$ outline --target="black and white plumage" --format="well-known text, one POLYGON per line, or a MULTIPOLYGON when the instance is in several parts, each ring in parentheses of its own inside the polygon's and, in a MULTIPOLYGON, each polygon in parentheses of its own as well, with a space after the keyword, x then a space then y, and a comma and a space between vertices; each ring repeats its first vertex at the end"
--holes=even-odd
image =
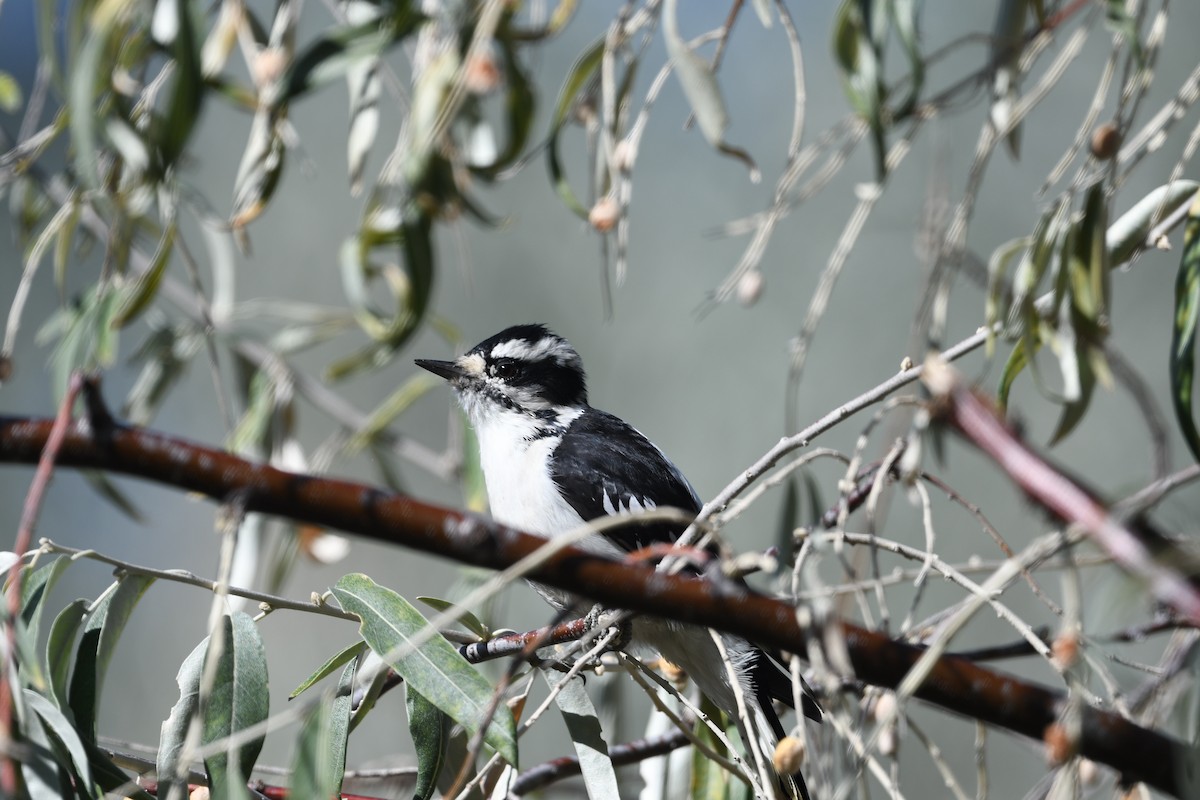
MULTIPOLYGON (((448 380, 478 436, 481 459, 492 515, 502 523, 549 538, 575 530, 588 520, 659 507, 671 507, 694 513, 700 511, 699 497, 678 468, 649 440, 625 421, 588 405, 585 375, 579 355, 567 341, 538 324, 506 328, 453 361, 417 360, 418 365, 448 380)), ((634 622, 633 639, 654 648, 665 658, 683 668, 713 702, 737 719, 736 695, 716 644, 707 630, 644 616, 634 622)), ((792 683, 778 663, 763 650, 739 637, 721 634, 756 726, 755 735, 768 759, 784 731, 771 700, 792 704, 792 683)), ((675 542, 684 528, 673 523, 626 525, 588 537, 580 546, 617 558, 651 544, 675 542)), ((554 605, 563 609, 574 600, 566 592, 534 585, 554 605)), ((803 709, 808 716, 821 719, 817 705, 806 694, 803 709)), ((809 797, 798 774, 794 784, 801 797, 809 797)))

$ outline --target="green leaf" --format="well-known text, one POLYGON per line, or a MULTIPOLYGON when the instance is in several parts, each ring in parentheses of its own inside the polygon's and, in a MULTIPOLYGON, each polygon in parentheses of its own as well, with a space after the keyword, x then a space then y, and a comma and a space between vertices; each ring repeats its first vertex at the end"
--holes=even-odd
POLYGON ((588 210, 577 199, 566 177, 559 153, 559 138, 568 121, 579 95, 597 74, 603 60, 605 37, 601 37, 590 45, 576 60, 568 72, 567 77, 560 89, 550 126, 550 134, 547 146, 548 171, 557 192, 567 208, 583 219, 587 220, 588 210))
POLYGON ((504 61, 504 70, 506 82, 505 113, 508 134, 505 146, 491 165, 473 167, 473 172, 486 179, 494 179, 503 171, 511 167, 524 152, 533 124, 536 107, 536 96, 525 73, 512 40, 501 31, 497 38, 504 61))
POLYGON ((406 711, 417 760, 417 777, 413 800, 429 800, 434 794, 439 776, 446 761, 446 753, 452 721, 445 713, 406 683, 406 711))
MULTIPOLYGON (((712 760, 698 748, 693 749, 691 767, 691 778, 692 790, 689 797, 693 800, 728 800, 731 796, 731 776, 719 763, 712 760)), ((709 727, 701 721, 696 721, 693 730, 694 735, 716 752, 723 755, 729 755, 724 744, 709 727)), ((724 714, 705 695, 701 702, 701 710, 719 725, 723 726, 724 714)))
MULTIPOLYGON (((204 720, 202 742, 205 746, 228 739, 232 735, 263 722, 269 713, 269 695, 267 689, 267 665, 264 647, 257 626, 248 614, 235 612, 222 620, 222 646, 212 691, 204 705, 204 720)), ((205 762, 214 796, 229 797, 242 794, 262 746, 265 734, 261 734, 239 745, 228 744, 223 752, 210 756, 205 762)))
MULTIPOLYGON (((575 748, 588 796, 593 798, 610 797, 620 797, 620 789, 596 710, 585 688, 585 682, 582 677, 575 677, 564 684, 555 699, 575 748)), ((563 675, 549 667, 543 667, 540 671, 551 689, 562 681, 563 675)))
POLYGON ((1028 364, 1030 359, 1029 343, 1036 340, 1032 337, 1022 337, 1015 345, 1004 367, 997 392, 997 405, 1001 414, 1007 413, 1008 400, 1014 380, 1028 364))
POLYGON ((924 81, 925 58, 921 50, 918 17, 922 3, 917 0, 891 0, 888 5, 894 28, 908 61, 910 70, 908 90, 905 97, 892 112, 895 118, 907 117, 916 106, 919 100, 924 81))
POLYGON ((60 743, 51 740, 39 717, 27 715, 20 722, 20 728, 14 732, 23 752, 20 760, 21 774, 26 795, 33 800, 72 797, 75 780, 62 764, 70 758, 55 750, 61 748, 60 743))
POLYGON ((690 49, 680 34, 677 20, 678 0, 667 0, 663 13, 663 31, 667 51, 672 61, 673 69, 694 113, 697 124, 708 143, 719 151, 743 162, 751 172, 751 179, 757 183, 759 173, 755 164, 746 152, 730 145, 724 139, 729 120, 728 113, 715 76, 709 64, 690 49))
POLYGON ((180 762, 190 723, 197 711, 199 699, 199 687, 209 640, 207 636, 187 656, 177 672, 176 679, 180 694, 167 719, 162 723, 156 761, 156 770, 160 796, 166 797, 173 785, 177 787, 176 792, 186 792, 187 765, 180 762), (183 777, 184 781, 177 781, 176 777, 183 777))
POLYGON ((843 88, 852 108, 868 125, 871 130, 875 153, 877 180, 882 181, 886 174, 886 149, 884 115, 884 102, 885 90, 883 84, 881 42, 877 42, 870 24, 871 0, 843 0, 835 19, 834 46, 835 57, 843 73, 843 88))
POLYGON ((439 612, 444 613, 451 611, 455 612, 455 620, 484 641, 491 638, 491 630, 481 620, 468 610, 460 608, 450 601, 427 596, 417 596, 417 600, 424 603, 439 612))
POLYGON ((370 414, 366 421, 344 445, 343 455, 347 457, 356 454, 372 443, 374 439, 389 428, 395 420, 430 390, 444 382, 427 373, 415 373, 407 379, 378 406, 370 414))
POLYGON ((15 78, 9 73, 5 71, 0 71, 0 111, 8 113, 14 113, 22 106, 23 100, 21 89, 15 78))
MULTIPOLYGON (((478 732, 485 721, 492 702, 493 689, 486 679, 458 653, 456 648, 436 633, 419 647, 412 647, 413 639, 427 629, 428 623, 413 606, 396 593, 377 584, 363 574, 350 574, 342 578, 332 591, 344 610, 361 619, 361 635, 374 651, 386 660, 401 677, 435 705, 472 732, 478 732)), ((493 715, 483 740, 511 764, 517 764, 517 747, 515 722, 508 708, 501 702, 493 715)))
POLYGON ((23 690, 25 704, 39 717, 47 732, 57 740, 69 755, 74 768, 74 772, 86 787, 92 784, 89 756, 83 742, 70 720, 52 703, 41 695, 27 688, 23 690))
POLYGON ((1195 347, 1200 318, 1200 194, 1197 194, 1189 211, 1184 231, 1184 245, 1175 285, 1175 308, 1170 361, 1172 399, 1177 423, 1194 458, 1200 461, 1200 437, 1193 411, 1195 359, 1195 347))
POLYGON ((137 318, 144 312, 156 295, 163 278, 172 253, 176 230, 176 223, 173 218, 167 225, 145 272, 139 275, 124 292, 113 322, 116 327, 124 327, 137 318))
POLYGON ((350 67, 363 61, 377 58, 416 29, 426 18, 412 8, 412 3, 403 1, 395 4, 395 10, 384 22, 374 21, 337 28, 318 39, 303 51, 293 62, 284 81, 285 89, 279 102, 286 103, 343 76, 350 67))
POLYGON ((21 615, 32 639, 36 642, 39 638, 41 621, 45 605, 45 599, 52 591, 64 571, 74 562, 70 558, 56 557, 48 564, 34 570, 30 567, 23 568, 25 573, 22 580, 21 615))
MULTIPOLYGON (((169 99, 164 114, 153 116, 150 132, 158 153, 159 167, 164 169, 174 164, 182 153, 199 116, 205 94, 200 66, 200 54, 192 14, 193 3, 183 0, 160 0, 160 4, 164 2, 174 2, 173 14, 178 26, 170 48, 174 63, 169 99)), ((156 9, 157 14, 163 9, 156 9)))
POLYGON ((105 676, 120 637, 134 607, 155 579, 143 575, 125 574, 111 587, 88 614, 77 650, 75 666, 70 683, 69 700, 77 728, 86 741, 94 742, 97 717, 105 676))
POLYGON ((289 795, 299 798, 326 798, 339 796, 344 775, 355 663, 349 663, 342 672, 335 695, 329 700, 317 704, 306 718, 297 742, 289 786, 289 795))
POLYGON ((784 490, 784 495, 781 503, 775 539, 775 543, 779 550, 782 561, 787 564, 793 563, 795 547, 795 531, 800 525, 800 489, 798 477, 793 474, 786 479, 784 490))
POLYGON ((46 673, 49 677, 52 696, 59 707, 64 709, 69 707, 68 692, 68 680, 73 660, 75 638, 85 618, 89 604, 86 599, 77 599, 60 611, 51 626, 46 648, 46 673))
POLYGON ((292 700, 340 667, 362 656, 368 648, 364 642, 359 641, 354 643, 335 654, 304 681, 289 695, 288 699, 292 700))

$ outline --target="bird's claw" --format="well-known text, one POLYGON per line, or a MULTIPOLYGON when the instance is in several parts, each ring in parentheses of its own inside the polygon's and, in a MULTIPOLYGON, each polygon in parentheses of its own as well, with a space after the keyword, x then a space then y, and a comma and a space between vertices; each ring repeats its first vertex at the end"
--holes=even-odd
POLYGON ((606 651, 621 651, 626 649, 632 641, 632 625, 630 621, 621 619, 618 613, 606 608, 600 604, 596 604, 583 619, 588 630, 599 630, 603 636, 609 631, 616 630, 616 636, 609 642, 606 651))

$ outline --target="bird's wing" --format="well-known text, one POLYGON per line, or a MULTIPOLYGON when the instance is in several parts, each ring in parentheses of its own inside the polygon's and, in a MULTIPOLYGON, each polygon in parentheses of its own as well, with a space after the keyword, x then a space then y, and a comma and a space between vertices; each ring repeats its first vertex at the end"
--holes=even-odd
MULTIPOLYGON (((605 516, 667 506, 696 513, 701 507, 694 490, 679 470, 657 447, 631 426, 613 415, 591 409, 571 423, 558 446, 551 467, 552 479, 574 510, 587 522, 605 516)), ((672 543, 682 532, 683 526, 665 523, 629 524, 602 534, 615 545, 628 553, 655 543, 672 543)))

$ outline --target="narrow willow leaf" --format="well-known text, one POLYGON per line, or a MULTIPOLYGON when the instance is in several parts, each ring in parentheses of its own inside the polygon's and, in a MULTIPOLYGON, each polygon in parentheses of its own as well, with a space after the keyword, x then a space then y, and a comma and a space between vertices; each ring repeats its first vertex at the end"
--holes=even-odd
POLYGON ((1012 113, 1019 100, 1020 63, 1025 39, 1025 23, 1029 0, 1002 0, 997 5, 997 14, 993 30, 991 61, 997 66, 993 75, 991 117, 994 126, 998 132, 1007 131, 1006 142, 1014 159, 1020 156, 1020 124, 1010 126, 1012 113))
POLYGON ((85 480, 89 487, 101 498, 123 514, 131 521, 141 524, 145 519, 141 511, 129 496, 124 492, 103 472, 99 470, 81 470, 80 474, 85 480))
MULTIPOLYGON (((729 800, 732 796, 731 776, 719 763, 712 760, 699 749, 694 747, 692 754, 691 765, 692 800, 729 800)), ((726 746, 707 725, 698 721, 693 728, 694 735, 720 755, 729 755, 726 746)), ((705 696, 702 700, 701 710, 719 725, 724 718, 723 713, 705 696)))
POLYGON ((159 168, 164 169, 172 166, 183 152, 198 119, 205 94, 200 65, 200 49, 191 13, 194 4, 184 0, 159 0, 158 7, 162 8, 168 3, 175 3, 174 13, 178 27, 169 47, 174 64, 169 97, 164 114, 153 116, 151 128, 151 138, 158 150, 159 168))
MULTIPOLYGON (((379 103, 382 87, 380 71, 382 62, 378 54, 368 54, 348 60, 345 73, 349 99, 349 130, 347 140, 348 175, 352 194, 356 196, 361 193, 363 171, 378 131, 380 115, 379 103)), ((378 24, 383 11, 377 4, 360 0, 349 0, 342 5, 345 20, 352 25, 378 24)))
POLYGON ((907 117, 919 101, 924 82, 925 72, 925 57, 921 50, 919 24, 918 18, 921 6, 920 0, 892 0, 888 6, 897 36, 900 41, 909 65, 909 85, 905 97, 891 113, 897 118, 907 117))
POLYGON ((301 798, 326 798, 339 796, 344 773, 353 679, 356 664, 350 663, 343 671, 334 697, 315 706, 306 718, 297 741, 289 785, 289 795, 301 798))
MULTIPOLYGON (((332 590, 344 610, 360 618, 362 636, 375 652, 386 658, 393 669, 420 693, 458 722, 473 732, 480 729, 492 704, 493 689, 484 676, 464 660, 455 647, 438 634, 414 649, 411 641, 428 627, 428 623, 413 606, 396 593, 377 584, 363 574, 350 574, 342 578, 332 590)), ((495 712, 484 736, 485 742, 511 763, 516 764, 517 748, 514 720, 510 711, 501 703, 495 712)))
POLYGON ((576 60, 568 72, 567 77, 560 89, 550 125, 550 135, 547 145, 547 155, 548 171, 557 193, 567 207, 583 220, 588 218, 588 210, 577 199, 566 177, 559 153, 560 146, 559 139, 580 94, 595 79, 603 59, 606 38, 602 37, 590 45, 576 60))
POLYGON ((20 720, 19 739, 23 754, 20 759, 21 775, 27 795, 33 800, 72 797, 75 781, 62 764, 64 760, 55 750, 55 746, 38 716, 28 716, 20 720))
POLYGON ((49 677, 52 697, 60 708, 65 709, 69 707, 68 691, 68 680, 75 650, 75 639, 86 615, 89 602, 83 599, 77 599, 60 611, 51 626, 46 647, 45 672, 49 677))
POLYGON ((38 641, 40 634, 40 627, 45 605, 45 598, 50 595, 62 574, 74 562, 70 559, 56 556, 50 563, 36 569, 26 568, 26 573, 22 581, 21 616, 34 642, 38 641))
POLYGON ((186 792, 186 783, 177 781, 178 776, 186 778, 187 765, 181 762, 183 748, 192 718, 196 715, 199 699, 199 687, 209 640, 207 636, 187 656, 177 672, 176 681, 181 694, 172 708, 167 719, 162 723, 156 761, 156 770, 160 796, 166 797, 173 785, 177 787, 176 793, 186 792))
POLYGON ((85 786, 90 786, 92 782, 89 757, 84 744, 71 721, 51 702, 44 697, 26 688, 23 692, 26 706, 38 716, 49 734, 58 740, 70 756, 75 773, 85 786))
POLYGON ((468 610, 460 608, 450 601, 427 596, 418 596, 416 599, 441 613, 445 613, 451 610, 455 611, 455 620, 480 638, 485 640, 491 638, 491 631, 481 620, 468 610))
POLYGON ((417 761, 417 779, 413 794, 414 800, 431 800, 446 759, 450 732, 453 726, 452 720, 442 711, 406 683, 406 710, 417 761))
POLYGON ((487 179, 494 179, 503 171, 511 167, 524 153, 534 121, 536 97, 529 78, 522 66, 513 42, 502 31, 499 37, 500 51, 503 57, 506 87, 504 116, 507 128, 507 136, 504 148, 490 164, 474 167, 473 172, 487 179))
POLYGON ((292 63, 284 80, 285 89, 281 98, 281 103, 286 103, 343 76, 349 67, 366 59, 378 58, 389 48, 416 30, 425 17, 412 8, 412 2, 396 3, 396 9, 383 24, 377 21, 349 25, 334 30, 318 39, 302 52, 292 63))
POLYGON ((278 185, 285 163, 286 147, 276 127, 280 120, 268 109, 260 109, 255 116, 235 181, 233 204, 230 224, 235 228, 245 227, 262 213, 278 185))
POLYGON ((393 424, 395 420, 430 390, 443 382, 428 374, 418 373, 408 378, 377 407, 372 411, 364 424, 344 445, 343 454, 347 457, 356 454, 369 445, 382 433, 393 424))
POLYGON ((1200 461, 1200 437, 1193 411, 1195 360, 1195 347, 1200 318, 1200 194, 1196 195, 1190 208, 1184 232, 1184 245, 1175 285, 1175 309, 1170 362, 1172 398, 1177 423, 1194 458, 1200 461))
POLYGON ((995 329, 997 324, 1008 317, 1013 309, 1002 307, 1006 278, 1009 266, 1015 257, 1027 251, 1031 244, 1031 239, 1022 237, 1005 243, 992 252, 988 265, 988 274, 987 295, 985 303, 985 323, 987 330, 987 354, 989 358, 993 355, 995 344, 995 329))
POLYGON ((343 649, 334 655, 296 688, 289 696, 289 700, 294 699, 340 667, 362 656, 367 648, 366 643, 359 641, 343 649))
MULTIPOLYGON (((590 798, 620 797, 620 789, 596 710, 586 690, 584 681, 580 676, 565 682, 555 699, 573 743, 579 762, 581 774, 590 798)), ((562 674, 548 667, 543 667, 540 672, 551 689, 562 681, 562 674)))
POLYGON ((679 32, 677 18, 678 0, 667 0, 663 13, 663 32, 667 51, 672 61, 673 69, 694 113, 697 124, 708 143, 720 152, 742 161, 750 171, 752 180, 757 182, 759 173, 757 167, 747 153, 728 144, 725 139, 729 118, 716 78, 709 64, 690 49, 679 32))
POLYGON ((873 140, 877 180, 882 181, 886 174, 886 156, 885 127, 883 118, 884 104, 880 43, 876 42, 868 17, 873 5, 862 0, 843 0, 835 18, 834 53, 843 74, 843 89, 853 109, 869 126, 873 140))
POLYGON ((1171 214, 1186 202, 1190 202, 1200 189, 1200 182, 1189 180, 1178 180, 1160 187, 1150 192, 1116 220, 1109 228, 1106 235, 1106 244, 1111 265, 1117 267, 1127 262, 1143 248, 1154 225, 1171 214))
POLYGON ((85 740, 84 744, 88 754, 90 768, 96 783, 102 791, 98 796, 118 796, 132 800, 157 800, 144 790, 135 787, 131 789, 131 777, 114 763, 113 759, 93 742, 85 740))
POLYGON ((148 307, 155 297, 164 276, 172 254, 177 227, 173 218, 165 228, 146 270, 137 277, 124 293, 112 324, 118 327, 124 327, 139 317, 148 307))
POLYGON ((1017 377, 1030 361, 1029 342, 1033 341, 1032 337, 1022 337, 1015 345, 1004 367, 997 392, 997 403, 999 411, 1003 414, 1007 412, 1008 401, 1012 386, 1017 377))
MULTIPOLYGON (((206 746, 226 740, 232 735, 263 722, 269 713, 268 677, 265 650, 257 626, 245 612, 235 612, 222 620, 223 646, 218 660, 213 688, 205 704, 202 743, 206 746)), ((207 758, 205 762, 214 796, 231 797, 235 791, 241 795, 262 747, 264 735, 260 734, 245 743, 227 745, 225 750, 207 758)))
POLYGON ((126 574, 118 580, 88 614, 77 650, 75 667, 71 678, 69 700, 77 728, 86 741, 94 742, 96 722, 105 676, 120 637, 137 603, 155 579, 142 575, 126 574))

